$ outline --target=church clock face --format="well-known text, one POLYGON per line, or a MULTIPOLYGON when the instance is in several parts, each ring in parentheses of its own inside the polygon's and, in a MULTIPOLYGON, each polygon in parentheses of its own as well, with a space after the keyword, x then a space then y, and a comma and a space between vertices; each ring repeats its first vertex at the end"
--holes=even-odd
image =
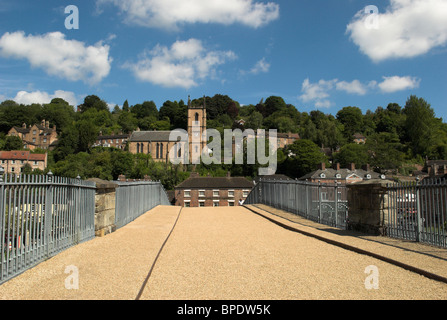
POLYGON ((194 136, 197 137, 199 136, 199 132, 194 132, 194 136))

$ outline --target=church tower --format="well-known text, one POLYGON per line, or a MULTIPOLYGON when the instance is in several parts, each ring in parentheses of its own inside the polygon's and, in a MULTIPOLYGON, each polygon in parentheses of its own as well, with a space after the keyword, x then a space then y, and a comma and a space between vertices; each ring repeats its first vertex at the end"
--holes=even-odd
POLYGON ((207 126, 206 103, 206 99, 204 95, 203 101, 203 105, 199 106, 192 106, 190 97, 188 97, 188 126, 187 130, 189 139, 189 143, 190 163, 195 164, 199 164, 202 151, 205 147, 207 143, 206 139, 203 139, 203 134, 206 130, 207 126))

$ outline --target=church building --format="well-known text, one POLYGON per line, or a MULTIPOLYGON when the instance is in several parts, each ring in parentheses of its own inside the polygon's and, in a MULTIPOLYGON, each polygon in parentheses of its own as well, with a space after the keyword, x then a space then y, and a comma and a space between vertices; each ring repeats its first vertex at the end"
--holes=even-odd
MULTIPOLYGON (((170 140, 172 131, 134 131, 129 140, 129 152, 136 154, 147 154, 151 155, 152 159, 157 162, 169 162, 169 151, 178 144, 178 140, 170 140)), ((200 154, 207 144, 206 140, 202 140, 202 136, 206 129, 207 123, 206 104, 199 106, 192 106, 190 98, 188 100, 188 113, 187 128, 185 128, 188 134, 190 156, 189 163, 193 163, 193 157, 200 154)), ((176 151, 178 158, 182 157, 181 151, 186 148, 178 148, 176 151)))

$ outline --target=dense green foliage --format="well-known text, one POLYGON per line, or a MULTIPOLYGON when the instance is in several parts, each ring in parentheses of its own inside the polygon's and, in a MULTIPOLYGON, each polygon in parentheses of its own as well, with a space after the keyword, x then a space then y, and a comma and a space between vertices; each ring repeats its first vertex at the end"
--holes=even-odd
MULTIPOLYGON (((241 106, 238 102, 225 95, 210 96, 190 101, 194 105, 206 104, 208 128, 214 128, 223 133, 223 129, 276 129, 281 133, 299 133, 301 140, 283 150, 278 150, 279 172, 295 178, 314 170, 319 163, 335 161, 344 166, 354 162, 358 167, 369 163, 376 171, 401 170, 408 174, 414 164, 423 164, 425 158, 436 159, 447 159, 447 124, 436 117, 430 104, 422 98, 411 96, 403 107, 391 102, 386 108, 377 107, 375 111, 368 110, 364 114, 360 108, 352 106, 342 107, 336 115, 326 114, 320 111, 300 112, 295 106, 288 104, 280 97, 272 96, 255 104, 241 106), (367 139, 364 145, 355 144, 352 137, 356 133, 364 135, 367 139), (333 151, 329 159, 321 152, 322 147, 333 151)), ((86 97, 80 106, 71 106, 61 98, 54 99, 48 104, 20 105, 10 100, 0 103, 0 150, 23 149, 23 144, 12 137, 6 136, 11 127, 39 123, 44 119, 57 126, 59 141, 57 148, 49 153, 49 167, 55 174, 72 177, 115 179, 121 174, 133 179, 139 179, 147 175, 162 181, 168 189, 187 177, 191 168, 154 163, 148 156, 130 154, 125 151, 111 149, 91 148, 99 134, 130 133, 135 130, 172 130, 177 128, 186 129, 187 105, 184 101, 167 101, 158 108, 152 100, 131 106, 125 100, 123 107, 115 106, 111 112, 107 103, 95 95, 86 97)), ((201 165, 194 168, 203 175, 223 176, 230 173, 254 178, 260 165, 233 165, 201 165)))

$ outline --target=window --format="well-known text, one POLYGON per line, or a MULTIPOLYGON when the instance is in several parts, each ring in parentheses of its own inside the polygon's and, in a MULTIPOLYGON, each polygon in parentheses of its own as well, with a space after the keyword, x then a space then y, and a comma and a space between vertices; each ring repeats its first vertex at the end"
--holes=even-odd
POLYGON ((205 207, 205 201, 199 201, 199 207, 205 207))
POLYGON ((198 122, 199 120, 199 115, 197 112, 195 115, 195 122, 198 122))
POLYGON ((228 202, 228 206, 233 207, 235 206, 235 204, 234 200, 232 200, 228 202))
POLYGON ((188 207, 187 208, 191 207, 190 201, 185 201, 184 203, 184 207, 188 207))
POLYGON ((34 161, 34 165, 37 166, 38 165, 38 161, 34 161))
POLYGON ((47 143, 47 138, 44 138, 43 141, 45 143, 47 143))
POLYGON ((36 130, 33 130, 33 135, 36 135, 36 130))
POLYGON ((11 164, 15 164, 15 160, 13 160, 12 159, 11 164))
POLYGON ((219 201, 213 201, 213 207, 219 207, 219 201))
POLYGON ((228 193, 228 197, 234 197, 234 190, 229 190, 228 193))
POLYGON ((36 138, 34 138, 32 140, 34 144, 36 142, 36 138))
POLYGON ((205 190, 199 190, 199 197, 205 197, 205 190))
POLYGON ((184 197, 187 198, 191 197, 191 190, 185 190, 184 193, 184 197))
POLYGON ((11 172, 15 172, 15 168, 13 166, 11 169, 11 172))
POLYGON ((213 197, 219 197, 219 190, 213 190, 213 197))
POLYGON ((244 198, 248 197, 250 191, 248 190, 243 190, 243 196, 244 198))

